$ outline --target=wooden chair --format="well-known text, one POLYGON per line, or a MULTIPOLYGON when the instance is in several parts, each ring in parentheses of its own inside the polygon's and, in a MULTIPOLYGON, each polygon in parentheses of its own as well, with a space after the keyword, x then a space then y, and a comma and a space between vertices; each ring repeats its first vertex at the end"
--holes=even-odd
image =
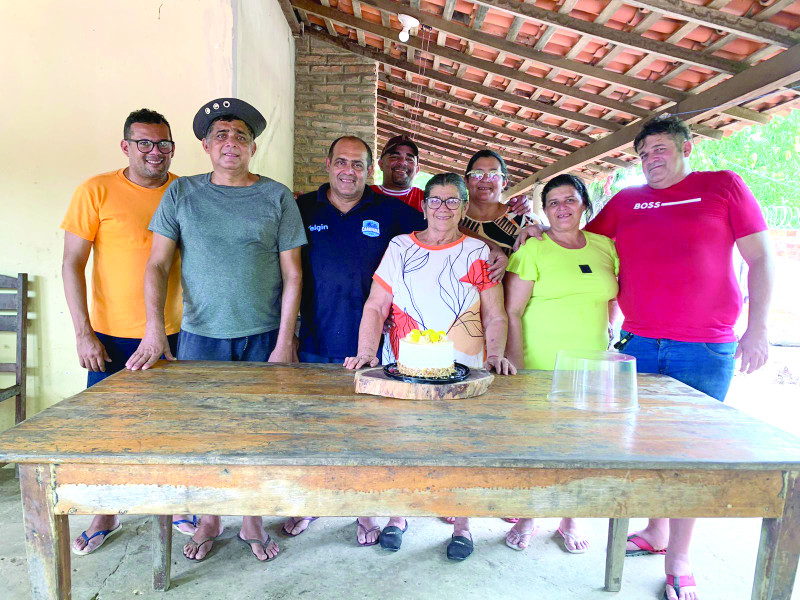
POLYGON ((0 402, 15 397, 15 425, 26 419, 26 385, 27 363, 27 330, 28 282, 27 273, 20 273, 16 278, 0 275, 0 312, 0 332, 16 332, 16 363, 0 363, 0 373, 14 372, 16 376, 16 384, 7 388, 0 388, 0 402), (10 311, 16 314, 6 314, 10 311))

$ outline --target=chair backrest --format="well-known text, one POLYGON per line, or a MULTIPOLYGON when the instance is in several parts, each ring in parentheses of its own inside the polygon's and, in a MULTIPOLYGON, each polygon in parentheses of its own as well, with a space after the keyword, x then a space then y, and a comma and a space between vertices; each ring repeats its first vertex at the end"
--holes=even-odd
POLYGON ((26 273, 20 273, 16 278, 0 275, 0 331, 16 332, 16 360, 12 363, 0 363, 0 372, 15 373, 17 383, 11 388, 0 389, 0 401, 12 397, 16 397, 16 414, 15 422, 18 423, 25 419, 26 407, 27 336, 28 279, 26 273), (15 392, 12 396, 11 391, 15 392))

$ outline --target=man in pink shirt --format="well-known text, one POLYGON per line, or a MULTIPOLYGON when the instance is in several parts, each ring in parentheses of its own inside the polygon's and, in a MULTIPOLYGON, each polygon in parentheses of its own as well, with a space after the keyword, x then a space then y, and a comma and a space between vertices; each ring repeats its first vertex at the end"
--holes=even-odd
MULTIPOLYGON (((620 350, 636 357, 638 372, 666 374, 723 402, 734 372, 736 358, 741 357, 741 371, 751 373, 765 364, 768 355, 767 316, 773 280, 773 265, 766 224, 756 200, 741 178, 731 171, 693 172, 688 160, 693 148, 689 128, 675 116, 649 121, 633 142, 648 184, 619 191, 588 225, 585 230, 615 238, 620 263, 618 302, 625 318, 622 328, 620 350), (748 265, 749 314, 747 330, 737 342, 733 329, 743 303, 733 268, 732 255, 734 244, 748 265)), ((664 599, 695 600, 699 597, 690 569, 689 548, 694 519, 651 519, 645 529, 629 536, 627 556, 665 552, 667 583, 664 599)))
MULTIPOLYGON (((618 301, 625 318, 617 348, 636 357, 638 372, 666 374, 723 402, 731 382, 737 358, 741 358, 740 371, 750 373, 765 365, 768 356, 767 317, 774 275, 774 270, 766 223, 756 200, 741 178, 731 171, 693 172, 688 159, 693 149, 689 127, 675 116, 650 120, 634 140, 634 146, 641 159, 646 185, 626 188, 615 195, 585 229, 614 239, 620 260, 618 301), (749 267, 748 280, 749 309, 747 330, 737 342, 733 329, 743 303, 731 261, 734 244, 749 267)), ((651 519, 645 529, 629 536, 626 555, 665 554, 666 589, 663 597, 669 600, 698 600, 688 554, 695 519, 651 519)), ((541 237, 541 227, 529 226, 527 234, 541 237)))

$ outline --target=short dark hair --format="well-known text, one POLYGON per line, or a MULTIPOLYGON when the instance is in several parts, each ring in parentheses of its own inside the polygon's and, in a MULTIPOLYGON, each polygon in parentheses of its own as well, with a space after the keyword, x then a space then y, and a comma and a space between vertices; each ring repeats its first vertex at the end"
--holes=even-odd
POLYGON ((129 114, 124 123, 123 135, 123 139, 129 139, 131 126, 135 123, 152 124, 163 124, 167 126, 169 133, 169 138, 172 139, 171 130, 169 123, 163 115, 150 109, 143 108, 134 111, 129 114))
POLYGON ((212 129, 214 124, 218 121, 223 121, 228 122, 235 121, 239 121, 243 122, 246 126, 252 138, 251 142, 255 140, 255 133, 251 126, 247 122, 242 120, 241 117, 229 113, 227 114, 223 114, 214 118, 209 124, 203 137, 207 140, 210 133, 212 129))
POLYGON ((634 148, 638 153, 639 147, 646 137, 653 135, 663 134, 667 134, 672 137, 678 147, 681 147, 684 142, 691 141, 691 132, 687 124, 676 116, 670 115, 666 116, 658 116, 644 123, 642 129, 633 141, 634 148))
POLYGON ((346 136, 341 136, 333 141, 329 147, 327 155, 328 160, 332 160, 335 146, 339 141, 346 139, 355 140, 363 144, 367 151, 367 169, 371 168, 373 161, 373 155, 372 148, 362 139, 356 136, 348 135, 344 135, 346 136))
POLYGON ((465 181, 460 175, 450 172, 435 175, 429 179, 424 189, 424 199, 427 200, 433 187, 444 185, 454 185, 458 190, 462 203, 467 203, 469 196, 465 181))
POLYGON ((465 175, 471 171, 474 164, 478 159, 486 157, 494 158, 499 162, 501 170, 506 180, 508 180, 508 171, 507 166, 503 158, 495 151, 488 149, 477 151, 470 159, 465 170, 465 175))
POLYGON ((584 182, 579 177, 569 174, 562 174, 550 179, 545 185, 542 191, 541 196, 542 208, 545 209, 546 205, 546 197, 549 192, 555 188, 567 185, 572 186, 578 193, 582 200, 584 211, 587 221, 592 217, 593 209, 588 190, 584 182))

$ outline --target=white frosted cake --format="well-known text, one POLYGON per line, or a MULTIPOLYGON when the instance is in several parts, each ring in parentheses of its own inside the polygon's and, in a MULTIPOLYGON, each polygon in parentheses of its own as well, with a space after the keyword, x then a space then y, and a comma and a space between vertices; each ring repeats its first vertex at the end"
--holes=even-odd
POLYGON ((397 368, 401 374, 418 377, 447 377, 455 373, 454 358, 454 343, 447 339, 445 332, 441 331, 437 332, 429 329, 424 331, 414 329, 400 340, 397 361, 397 368))

